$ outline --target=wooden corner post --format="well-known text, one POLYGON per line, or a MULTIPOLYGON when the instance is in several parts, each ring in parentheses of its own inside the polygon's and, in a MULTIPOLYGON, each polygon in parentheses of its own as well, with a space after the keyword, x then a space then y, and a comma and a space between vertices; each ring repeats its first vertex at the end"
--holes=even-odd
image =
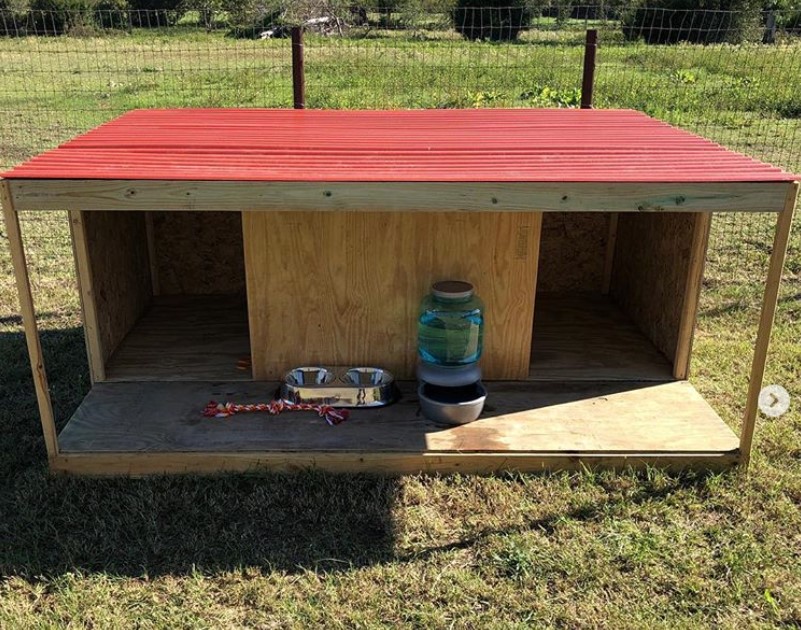
POLYGON ((743 468, 748 468, 758 407, 758 399, 762 386, 769 343, 777 305, 779 289, 799 188, 799 182, 794 182, 789 185, 784 208, 779 214, 773 243, 758 329, 740 440, 740 463, 743 468))
POLYGON ((46 448, 49 460, 53 460, 58 454, 58 443, 48 382, 43 361, 43 355, 35 316, 35 312, 18 216, 13 206, 11 191, 8 181, 0 181, 0 200, 2 206, 17 287, 24 330, 27 345, 46 448))

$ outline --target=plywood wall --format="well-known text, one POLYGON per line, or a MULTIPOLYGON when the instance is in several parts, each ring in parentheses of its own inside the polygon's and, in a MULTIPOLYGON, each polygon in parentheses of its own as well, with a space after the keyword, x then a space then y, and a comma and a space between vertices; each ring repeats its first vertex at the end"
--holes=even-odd
POLYGON ((154 266, 158 279, 159 293, 164 295, 209 294, 245 294, 245 278, 241 215, 237 212, 154 212, 152 217, 154 246, 156 262, 154 266))
POLYGON ((615 300, 662 353, 673 363, 679 340, 679 332, 690 270, 694 231, 697 227, 696 213, 654 213, 634 214, 619 214, 616 250, 612 275, 611 294, 615 300))
POLYGON ((571 213, 553 212, 543 214, 538 277, 538 291, 563 293, 590 292, 600 293, 603 285, 604 261, 611 213, 571 213))
POLYGON ((413 378, 416 361, 416 325, 419 302, 434 281, 453 278, 471 281, 486 304, 485 352, 481 361, 486 379, 523 379, 528 374, 541 215, 536 213, 403 213, 243 212, 253 372, 256 379, 275 379, 291 367, 304 364, 377 365, 390 369, 400 378, 413 378))
POLYGON ((93 211, 81 213, 85 232, 89 269, 91 274, 98 320, 97 325, 103 362, 108 359, 150 303, 152 295, 144 214, 135 212, 117 212, 93 211))

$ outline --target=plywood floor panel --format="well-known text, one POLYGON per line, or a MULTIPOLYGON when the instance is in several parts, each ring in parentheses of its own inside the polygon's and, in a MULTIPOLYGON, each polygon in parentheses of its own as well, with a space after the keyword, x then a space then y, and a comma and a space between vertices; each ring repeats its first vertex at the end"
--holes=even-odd
POLYGON ((103 383, 95 385, 60 435, 60 448, 63 453, 107 452, 244 452, 269 451, 396 453, 411 452, 474 453, 669 453, 722 453, 735 451, 738 445, 735 435, 689 383, 490 383, 488 404, 480 420, 468 425, 447 428, 436 425, 421 416, 413 383, 402 383, 403 397, 398 404, 379 410, 354 410, 349 421, 332 428, 312 412, 290 412, 274 418, 265 414, 244 414, 225 419, 202 418, 201 411, 209 400, 247 403, 270 400, 277 384, 253 382, 192 382, 138 383, 103 383))
POLYGON ((242 296, 215 296, 161 296, 154 298, 153 304, 124 339, 106 366, 107 381, 177 381, 210 379, 251 380, 250 369, 240 370, 237 366, 239 361, 248 358, 250 351, 246 299, 242 296))
POLYGON ((624 313, 607 296, 592 294, 571 294, 539 293, 536 300, 529 380, 568 381, 584 380, 668 381, 673 380, 671 364, 624 313))

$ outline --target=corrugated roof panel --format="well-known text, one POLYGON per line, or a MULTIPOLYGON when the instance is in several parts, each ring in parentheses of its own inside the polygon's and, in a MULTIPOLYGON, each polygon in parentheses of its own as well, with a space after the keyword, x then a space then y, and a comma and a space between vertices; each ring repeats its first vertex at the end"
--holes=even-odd
POLYGON ((134 110, 2 174, 5 178, 269 181, 516 182, 724 182, 791 181, 797 177, 635 111, 617 110, 513 109, 367 111, 231 109, 134 110))

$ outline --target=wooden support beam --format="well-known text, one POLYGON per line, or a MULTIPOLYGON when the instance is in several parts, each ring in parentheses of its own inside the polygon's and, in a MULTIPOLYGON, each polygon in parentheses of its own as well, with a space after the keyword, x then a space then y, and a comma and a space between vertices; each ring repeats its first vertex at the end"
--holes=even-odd
POLYGON ((145 213, 145 221, 147 240, 152 292, 153 296, 161 295, 161 289, 159 275, 159 268, 158 264, 154 224, 152 211, 145 213))
POLYGON ((20 304, 20 309, 33 377, 34 385, 48 458, 52 462, 59 454, 57 434, 55 426, 53 410, 44 363, 42 349, 35 316, 35 312, 18 215, 13 206, 8 181, 0 181, 0 195, 14 271, 20 304))
POLYGON ((758 329, 740 440, 741 466, 746 469, 749 463, 758 407, 758 399, 762 386, 771 333, 776 311, 779 290, 799 188, 799 182, 793 182, 788 189, 784 209, 779 213, 772 250, 758 329))
POLYGON ((692 346, 705 265, 710 230, 712 218, 712 213, 698 213, 695 218, 690 255, 689 266, 683 298, 683 303, 679 327, 678 342, 673 362, 674 377, 682 380, 688 378, 689 374, 692 346))
POLYGON ((612 273, 614 265, 614 258, 617 239, 617 234, 619 214, 615 213, 610 213, 604 265, 602 292, 603 295, 609 295, 611 287, 612 273))
POLYGON ((472 212, 618 212, 649 213, 714 211, 775 212, 784 202, 787 182, 654 183, 544 182, 540 183, 510 182, 283 182, 113 180, 9 180, 16 210, 64 210, 143 211, 164 210, 207 211, 290 211, 445 212, 449 211, 472 212))
POLYGON ((95 290, 82 211, 71 210, 69 214, 69 220, 74 252, 77 282, 80 294, 88 361, 92 383, 104 381, 106 379, 102 340, 99 329, 97 306, 95 295, 95 290))

